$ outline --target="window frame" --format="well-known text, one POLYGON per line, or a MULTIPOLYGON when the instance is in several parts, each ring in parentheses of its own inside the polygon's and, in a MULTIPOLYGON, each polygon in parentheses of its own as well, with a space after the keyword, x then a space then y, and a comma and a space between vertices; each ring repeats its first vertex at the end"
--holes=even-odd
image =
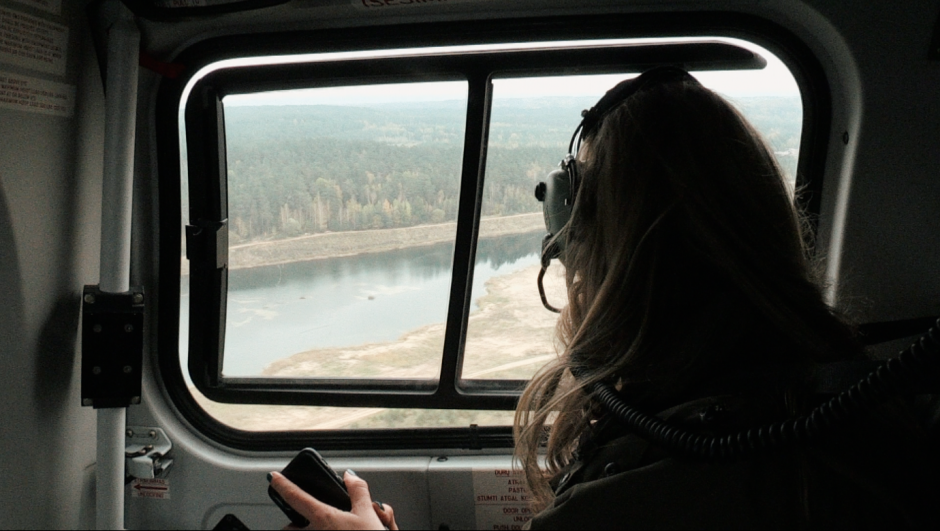
MULTIPOLYGON (((190 174, 218 175, 219 187, 190 178, 190 219, 200 219, 191 241, 205 240, 200 253, 194 247, 190 264, 191 286, 190 366, 194 385, 209 399, 225 403, 438 409, 513 409, 525 380, 461 380, 463 345, 469 312, 485 167, 492 76, 638 71, 651 64, 683 62, 697 70, 710 69, 706 59, 715 56, 689 54, 702 44, 641 44, 601 49, 559 49, 353 60, 347 62, 257 66, 215 71, 198 81, 189 97, 186 112, 190 174), (311 74, 330 79, 329 84, 452 79, 459 76, 468 80, 467 114, 453 268, 440 380, 377 380, 221 378, 219 349, 224 346, 226 276, 227 240, 219 227, 226 216, 224 130, 221 99, 225 94, 308 87, 311 74), (681 48, 685 60, 678 61, 674 52, 681 48)), ((192 75, 202 67, 229 58, 269 55, 511 42, 625 38, 719 36, 745 39, 771 49, 790 69, 800 86, 803 102, 803 124, 797 182, 805 191, 801 207, 816 217, 831 115, 829 93, 820 65, 801 42, 781 28, 754 16, 712 14, 688 20, 659 15, 580 17, 407 26, 214 38, 191 46, 178 57, 192 75)), ((207 415, 187 391, 179 361, 179 259, 180 239, 179 102, 188 77, 162 81, 159 90, 157 120, 161 207, 161 249, 160 273, 159 366, 171 398, 184 416, 214 439, 239 449, 294 449, 315 439, 319 448, 510 447, 509 428, 461 428, 257 433, 234 429, 207 415)), ((712 64, 711 69, 729 66, 712 64)))

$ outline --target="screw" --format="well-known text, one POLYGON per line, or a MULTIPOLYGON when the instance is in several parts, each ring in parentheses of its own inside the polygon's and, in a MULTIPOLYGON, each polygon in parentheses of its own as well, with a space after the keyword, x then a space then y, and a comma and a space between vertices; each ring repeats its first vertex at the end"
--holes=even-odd
POLYGON ((93 366, 92 373, 95 375, 100 375, 102 371, 101 367, 97 366, 95 366, 94 368, 93 366))
POLYGON ((448 457, 444 456, 440 456, 442 457, 438 457, 437 460, 439 462, 444 462, 448 461, 448 457))
POLYGON ((132 371, 133 370, 131 366, 128 365, 123 367, 123 372, 126 374, 130 374, 132 371))
POLYGON ((133 437, 134 435, 134 431, 129 429, 127 430, 126 431, 126 436, 129 437, 133 437))
POLYGON ((149 433, 150 438, 154 438, 153 439, 157 438, 157 432, 154 430, 150 430, 149 433))
POLYGON ((144 295, 141 293, 134 293, 133 297, 132 299, 134 304, 139 304, 143 303, 144 299, 144 295))
POLYGON ((125 332, 129 333, 133 332, 134 329, 133 325, 129 324, 126 324, 124 327, 125 332))
POLYGON ((93 327, 93 332, 98 333, 100 333, 102 330, 102 326, 99 324, 95 324, 93 327))
POLYGON ((140 404, 141 400, 142 399, 138 396, 135 396, 131 398, 131 403, 134 404, 140 404))
POLYGON ((94 304, 96 300, 94 295, 92 294, 86 294, 83 299, 86 303, 90 304, 94 304))
POLYGON ((82 405, 85 406, 92 406, 93 404, 93 400, 89 398, 86 398, 82 400, 82 405))

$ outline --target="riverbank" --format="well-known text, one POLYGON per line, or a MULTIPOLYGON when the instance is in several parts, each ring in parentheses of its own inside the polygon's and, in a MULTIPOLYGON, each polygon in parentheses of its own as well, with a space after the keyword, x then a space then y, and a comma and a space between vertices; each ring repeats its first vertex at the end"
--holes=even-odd
MULTIPOLYGON (((351 256, 452 242, 456 232, 456 222, 389 229, 340 232, 331 232, 270 241, 253 242, 229 246, 229 266, 230 270, 351 256)), ((528 233, 543 229, 544 224, 541 212, 508 216, 486 217, 481 220, 479 238, 528 233)), ((184 256, 181 261, 181 275, 189 274, 189 262, 184 256)))
MULTIPOLYGON (((556 356, 553 341, 557 315, 545 310, 540 301, 535 282, 539 267, 535 265, 510 274, 491 278, 485 283, 486 293, 477 300, 478 308, 469 316, 463 370, 464 378, 528 379, 542 366, 556 356)), ((377 408, 336 408, 221 404, 210 402, 193 390, 197 400, 209 413, 222 422, 236 428, 250 431, 283 430, 438 427, 478 425, 511 425, 513 412, 414 410, 401 410, 377 408)), ((313 349, 272 363, 262 372, 267 377, 435 378, 439 373, 444 334, 444 324, 431 324, 406 333, 395 341, 338 348, 313 349)), ((546 285, 549 301, 562 306, 565 296, 563 270, 558 266, 547 275, 546 285)))

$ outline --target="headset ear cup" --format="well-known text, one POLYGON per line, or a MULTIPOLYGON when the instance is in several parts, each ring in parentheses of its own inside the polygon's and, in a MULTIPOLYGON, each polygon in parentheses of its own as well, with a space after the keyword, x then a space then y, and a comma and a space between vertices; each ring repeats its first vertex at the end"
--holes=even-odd
POLYGON ((556 236, 567 223, 570 217, 571 205, 570 207, 571 178, 567 169, 563 168, 552 172, 547 176, 543 207, 543 212, 546 229, 550 235, 556 236))

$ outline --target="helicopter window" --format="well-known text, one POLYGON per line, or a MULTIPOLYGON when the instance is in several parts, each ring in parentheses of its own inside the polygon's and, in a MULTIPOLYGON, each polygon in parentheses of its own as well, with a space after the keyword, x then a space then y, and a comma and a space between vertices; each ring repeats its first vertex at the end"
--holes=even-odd
MULTIPOLYGON (((199 414, 211 431, 250 447, 331 433, 318 447, 413 447, 417 445, 475 447, 510 445, 514 404, 527 379, 556 353, 553 315, 542 308, 535 283, 543 225, 534 187, 562 158, 579 115, 613 84, 655 63, 683 64, 706 85, 728 96, 768 139, 788 175, 795 176, 803 121, 800 91, 784 66, 764 50, 730 39, 648 39, 335 53, 222 61, 210 65, 181 89, 180 135, 183 238, 180 286, 178 356, 164 360, 164 370, 185 382, 188 409, 199 414), (727 92, 747 78, 756 80, 754 94, 727 92)), ((561 306, 565 296, 562 268, 555 265, 548 277, 549 297, 561 306)))
POLYGON ((224 101, 227 152, 229 213, 229 281, 223 377, 421 378, 435 380, 439 374, 452 266, 466 106, 466 81, 327 88, 226 97, 224 101))

